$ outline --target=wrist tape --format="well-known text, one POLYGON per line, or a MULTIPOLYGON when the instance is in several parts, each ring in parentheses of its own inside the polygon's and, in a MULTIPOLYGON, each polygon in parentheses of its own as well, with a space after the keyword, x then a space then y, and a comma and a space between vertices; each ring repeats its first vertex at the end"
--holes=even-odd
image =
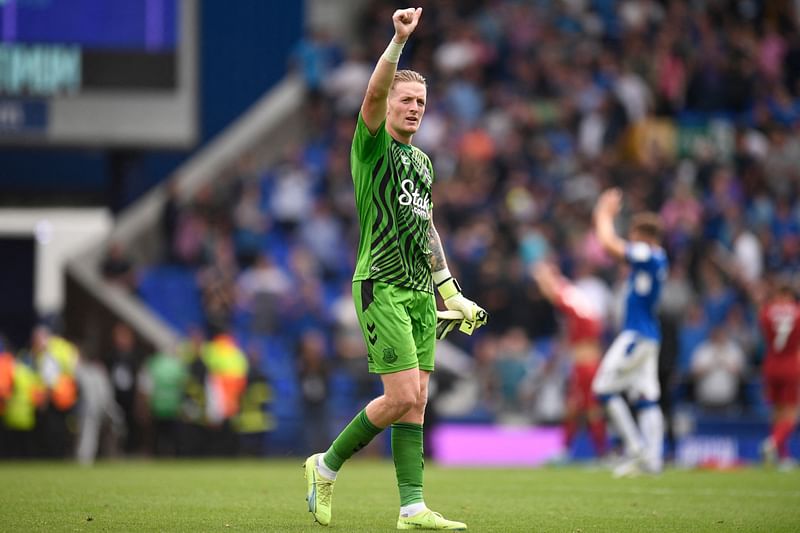
POLYGON ((382 56, 386 61, 390 63, 397 64, 403 49, 405 42, 401 43, 396 42, 392 39, 384 52, 382 56))

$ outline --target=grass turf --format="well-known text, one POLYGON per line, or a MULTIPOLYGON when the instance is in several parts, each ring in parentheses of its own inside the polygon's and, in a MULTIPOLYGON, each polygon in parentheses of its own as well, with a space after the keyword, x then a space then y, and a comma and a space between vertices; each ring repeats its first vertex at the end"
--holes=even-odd
MULTIPOLYGON (((90 469, 64 463, 0 463, 0 531, 73 531, 188 531, 373 532, 394 530, 398 501, 391 462, 350 461, 341 472, 334 496, 334 517, 328 529, 314 524, 305 504, 301 459, 252 461, 186 461, 101 463, 90 469)), ((426 465, 426 498, 429 505, 446 516, 467 522, 471 531, 516 532, 626 532, 762 531, 770 533, 800 531, 800 474, 748 469, 724 472, 670 470, 658 478, 612 480, 607 471, 575 467, 532 469, 448 469, 426 465)))

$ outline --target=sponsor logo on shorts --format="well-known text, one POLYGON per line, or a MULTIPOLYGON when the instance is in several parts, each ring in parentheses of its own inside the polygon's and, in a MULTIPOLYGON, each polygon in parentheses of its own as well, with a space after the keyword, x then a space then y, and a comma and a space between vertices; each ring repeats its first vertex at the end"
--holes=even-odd
POLYGON ((388 364, 392 364, 397 361, 398 357, 393 347, 388 347, 383 350, 383 358, 384 362, 388 364))

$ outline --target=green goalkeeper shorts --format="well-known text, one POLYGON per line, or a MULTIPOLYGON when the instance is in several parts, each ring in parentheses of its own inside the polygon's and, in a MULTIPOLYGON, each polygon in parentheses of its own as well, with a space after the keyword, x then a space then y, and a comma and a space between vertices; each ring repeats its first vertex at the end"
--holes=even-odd
POLYGON ((420 370, 433 371, 436 328, 436 309, 435 298, 433 294, 372 280, 353 281, 353 296, 359 322, 368 350, 368 364, 370 373, 386 374, 418 367, 420 370))

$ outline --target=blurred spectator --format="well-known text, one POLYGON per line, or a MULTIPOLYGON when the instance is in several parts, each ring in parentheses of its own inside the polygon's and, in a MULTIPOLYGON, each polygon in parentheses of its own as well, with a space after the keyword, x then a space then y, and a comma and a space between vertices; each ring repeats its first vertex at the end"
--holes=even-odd
POLYGON ((178 450, 179 429, 178 424, 184 389, 187 379, 187 371, 184 364, 177 355, 172 353, 160 352, 152 356, 143 366, 139 376, 139 390, 146 399, 149 410, 149 414, 154 426, 154 435, 153 452, 159 456, 175 456, 178 450))
POLYGON ((358 112, 373 68, 365 59, 365 55, 362 49, 354 47, 350 49, 344 62, 338 66, 323 80, 325 93, 333 100, 336 113, 344 116, 354 115, 358 112))
MULTIPOLYGON (((545 424, 555 424, 563 420, 567 410, 567 381, 571 364, 568 358, 555 353, 548 349, 548 351, 537 350, 533 353, 525 381, 521 387, 521 392, 531 403, 531 418, 534 423, 545 424)), ((601 447, 599 453, 603 452, 601 447)))
POLYGON ((732 407, 737 403, 739 396, 740 384, 744 374, 745 366, 745 358, 742 349, 732 340, 724 327, 720 324, 712 327, 708 340, 699 345, 694 352, 691 363, 691 370, 695 388, 695 398, 699 405, 710 410, 723 411, 732 407))
POLYGON ((176 238, 180 214, 180 198, 179 189, 177 185, 177 180, 172 180, 167 183, 167 197, 161 213, 160 224, 161 237, 163 249, 162 256, 167 263, 177 263, 178 261, 176 246, 176 238))
POLYGON ((15 359, 13 353, 7 350, 5 341, 0 334, 0 415, 5 412, 6 403, 13 393, 13 385, 15 359))
POLYGON ((332 305, 332 312, 334 327, 334 351, 338 367, 343 369, 353 385, 353 401, 355 405, 363 406, 376 396, 376 383, 364 362, 364 357, 367 351, 363 335, 360 328, 353 301, 350 283, 347 282, 339 297, 332 305))
POLYGON ((10 458, 24 458, 33 457, 37 449, 34 430, 37 423, 37 409, 41 407, 45 399, 44 388, 36 372, 24 362, 15 358, 10 352, 2 351, 0 355, 0 414, 2 421, 0 432, 2 439, 0 446, 0 456, 10 458))
POLYGON ((616 82, 614 89, 615 94, 624 107, 627 115, 628 121, 634 123, 644 119, 652 108, 652 94, 649 88, 642 78, 629 65, 625 65, 616 82))
POLYGON ((137 439, 141 433, 136 415, 137 384, 136 382, 140 364, 139 354, 136 349, 134 333, 128 325, 118 321, 113 327, 111 332, 112 346, 108 359, 109 373, 113 387, 114 399, 121 409, 124 417, 124 424, 127 429, 123 450, 127 453, 133 453, 137 451, 140 443, 137 439))
POLYGON ((203 356, 205 344, 204 332, 198 328, 193 328, 184 342, 179 349, 180 356, 187 369, 186 383, 182 392, 181 409, 181 430, 179 448, 181 455, 196 456, 201 456, 206 454, 208 450, 208 432, 206 422, 206 384, 208 372, 203 356))
POLYGON ((659 303, 661 314, 669 317, 679 323, 686 318, 686 313, 691 304, 694 297, 694 292, 687 275, 686 265, 681 261, 675 261, 670 265, 670 269, 667 280, 664 283, 661 298, 659 303))
POLYGON ((702 204, 697 199, 690 183, 683 180, 675 183, 671 196, 666 201, 662 207, 660 213, 664 226, 664 231, 670 246, 680 246, 697 233, 702 222, 703 212, 702 204))
POLYGON ((722 276, 710 262, 704 262, 701 275, 704 291, 702 304, 704 308, 705 314, 711 326, 714 327, 722 323, 734 304, 736 299, 736 295, 730 284, 726 283, 722 276))
POLYGON ((741 349, 744 357, 745 374, 756 365, 756 357, 760 349, 761 339, 759 334, 757 325, 753 322, 753 317, 748 316, 748 312, 745 306, 741 303, 737 303, 731 309, 722 326, 728 334, 733 342, 741 349))
POLYGON ((236 297, 235 286, 238 270, 231 240, 225 235, 218 235, 216 240, 211 245, 211 262, 198 273, 198 280, 201 290, 207 325, 211 329, 225 329, 229 326, 234 311, 236 297))
POLYGON ((738 274, 746 282, 751 283, 761 279, 763 271, 763 254, 762 245, 756 234, 746 226, 745 221, 739 218, 733 229, 733 249, 734 259, 738 274))
POLYGON ((127 290, 133 290, 136 286, 136 279, 132 261, 125 250, 122 244, 116 242, 110 244, 105 258, 103 260, 101 268, 104 278, 109 282, 127 290))
POLYGON ((318 260, 323 270, 323 276, 326 280, 335 278, 341 271, 343 249, 342 245, 343 231, 341 222, 333 213, 326 199, 319 199, 304 220, 300 229, 300 240, 318 260))
POLYGON ((202 205, 204 188, 195 198, 193 203, 180 211, 175 224, 172 243, 174 257, 186 267, 195 267, 200 265, 204 258, 203 254, 204 242, 208 238, 209 222, 203 215, 202 205))
POLYGON ((331 71, 341 59, 341 53, 338 46, 324 29, 318 28, 309 28, 301 41, 296 44, 291 57, 291 63, 300 73, 308 89, 313 93, 318 92, 331 71))
POLYGON ((304 453, 316 449, 323 449, 329 440, 330 426, 329 428, 330 414, 327 408, 327 401, 329 386, 329 370, 327 362, 326 341, 324 334, 316 330, 309 330, 300 337, 297 354, 299 362, 298 372, 303 404, 303 415, 305 435, 304 442, 304 453))
POLYGON ((261 253, 253 265, 242 272, 236 281, 238 304, 239 308, 247 312, 250 317, 249 330, 257 334, 275 334, 279 327, 279 315, 288 298, 288 294, 292 287, 290 278, 276 265, 271 256, 261 253))
POLYGON ((264 237, 269 227, 269 219, 262 209, 262 192, 260 183, 251 179, 244 183, 242 192, 233 214, 235 229, 234 241, 237 260, 242 266, 250 266, 260 251, 264 237))
POLYGON ((72 343, 61 337, 52 334, 48 326, 40 325, 34 328, 31 341, 31 355, 37 373, 45 387, 45 406, 40 418, 37 422, 38 442, 44 446, 44 454, 49 457, 63 457, 72 451, 73 434, 68 425, 68 418, 73 411, 78 399, 78 390, 75 377, 75 371, 79 356, 78 350, 72 343))
POLYGON ((107 453, 112 454, 116 453, 118 440, 123 437, 126 431, 124 413, 114 399, 114 392, 106 368, 99 359, 81 356, 76 366, 75 375, 80 392, 80 401, 77 409, 78 431, 76 458, 83 465, 90 465, 94 463, 103 440, 108 442, 107 453))
POLYGON ((293 282, 295 289, 292 296, 282 314, 284 328, 283 333, 291 338, 308 329, 325 329, 329 323, 329 316, 325 298, 325 291, 322 279, 322 270, 318 261, 310 251, 303 247, 297 247, 292 252, 290 260, 290 269, 294 278, 293 282))
POLYGON ((692 360, 697 349, 707 337, 710 329, 708 320, 701 305, 693 301, 689 306, 679 329, 678 340, 679 346, 678 361, 677 365, 679 371, 684 377, 688 377, 691 371, 692 360))
POLYGON ((248 363, 247 382, 241 400, 241 408, 234 421, 234 426, 239 436, 239 453, 244 455, 257 456, 262 455, 265 450, 267 432, 273 429, 275 423, 271 414, 267 410, 267 406, 271 402, 273 393, 266 376, 261 369, 261 352, 254 345, 247 351, 248 363))
POLYGON ((498 379, 499 391, 499 414, 504 415, 522 415, 524 411, 520 395, 520 385, 526 378, 531 351, 531 347, 523 329, 516 328, 509 331, 501 338, 496 358, 493 364, 494 372, 498 379))
POLYGON ((239 413, 241 398, 247 384, 248 361, 233 337, 227 333, 222 332, 217 334, 208 342, 203 351, 203 360, 207 368, 205 387, 205 418, 208 423, 212 455, 231 455, 236 451, 238 444, 233 428, 233 419, 239 413))
POLYGON ((479 391, 478 406, 484 411, 493 412, 497 412, 500 404, 499 391, 499 379, 495 371, 494 364, 498 354, 498 347, 499 343, 497 337, 493 335, 485 335, 478 338, 474 348, 475 366, 475 374, 478 381, 479 391))
POLYGON ((785 126, 774 122, 767 132, 769 142, 768 149, 764 162, 764 169, 770 189, 780 204, 786 206, 789 198, 796 198, 797 190, 793 185, 797 183, 800 170, 800 139, 795 135, 791 135, 789 129, 785 126))
POLYGON ((275 168, 272 183, 272 190, 269 201, 269 212, 280 229, 287 233, 291 233, 304 219, 311 212, 314 203, 313 178, 310 167, 304 161, 300 147, 290 144, 285 150, 284 161, 275 168))

